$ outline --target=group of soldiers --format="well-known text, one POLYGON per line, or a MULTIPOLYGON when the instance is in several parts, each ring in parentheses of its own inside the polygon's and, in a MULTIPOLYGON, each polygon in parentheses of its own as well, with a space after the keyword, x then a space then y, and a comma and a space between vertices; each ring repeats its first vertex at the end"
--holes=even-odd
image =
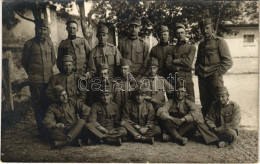
POLYGON ((149 51, 149 47, 138 35, 141 29, 141 20, 134 17, 129 22, 129 30, 130 36, 120 41, 118 48, 112 44, 108 43, 108 28, 101 23, 97 28, 97 36, 99 43, 91 50, 86 39, 75 36, 79 28, 76 20, 67 20, 66 27, 69 36, 59 44, 57 61, 53 44, 49 36, 49 26, 44 20, 37 21, 35 26, 36 36, 25 43, 21 62, 28 76, 33 108, 40 136, 49 136, 55 149, 67 145, 75 145, 103 143, 121 145, 123 141, 131 140, 153 144, 157 138, 163 141, 174 141, 185 146, 189 138, 209 144, 216 144, 220 147, 226 146, 234 141, 238 134, 238 127, 240 120, 240 108, 236 103, 230 100, 228 90, 223 84, 222 76, 232 67, 232 59, 226 42, 221 38, 214 35, 213 24, 210 19, 205 19, 200 23, 201 31, 205 38, 199 45, 195 69, 195 73, 198 77, 200 97, 202 108, 195 104, 194 84, 192 78, 192 65, 196 51, 195 46, 189 43, 186 38, 186 27, 182 24, 176 24, 175 34, 178 40, 176 45, 169 45, 169 30, 167 26, 160 25, 158 32, 160 42, 149 51), (56 63, 60 73, 53 75, 53 68, 56 63), (173 79, 168 77, 174 75, 173 79))

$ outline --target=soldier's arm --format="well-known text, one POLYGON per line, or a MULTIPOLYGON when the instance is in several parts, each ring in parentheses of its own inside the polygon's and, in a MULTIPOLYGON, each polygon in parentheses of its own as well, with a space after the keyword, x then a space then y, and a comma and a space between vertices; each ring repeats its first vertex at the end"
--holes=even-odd
POLYGON ((195 46, 191 45, 193 46, 190 46, 189 51, 187 54, 185 54, 183 58, 179 59, 177 59, 173 60, 173 63, 184 67, 191 67, 193 62, 196 51, 196 50, 195 46))
POLYGON ((190 111, 184 116, 185 120, 188 122, 194 122, 198 121, 198 120, 200 116, 201 115, 199 106, 192 102, 188 100, 186 100, 186 103, 190 111))
POLYGON ((54 66, 56 62, 56 58, 55 53, 53 42, 51 40, 51 51, 52 65, 54 66))
POLYGON ((95 74, 96 74, 97 70, 95 62, 94 57, 96 51, 94 47, 90 53, 89 59, 88 62, 88 71, 91 75, 93 78, 95 74))
POLYGON ((157 58, 155 51, 154 53, 155 49, 154 46, 151 50, 149 56, 150 54, 150 58, 151 57, 157 58))
POLYGON ((55 97, 54 93, 54 89, 53 89, 56 84, 56 79, 55 81, 54 75, 50 80, 48 85, 45 91, 46 98, 51 102, 55 102, 57 98, 58 97, 55 97))
POLYGON ((172 93, 173 93, 174 89, 174 86, 171 84, 165 79, 164 80, 164 87, 166 88, 163 88, 167 91, 165 92, 172 93))
POLYGON ((209 111, 205 118, 205 122, 209 127, 211 129, 216 128, 216 124, 215 123, 216 119, 215 118, 214 103, 212 103, 209 111))
POLYGON ((170 106, 170 102, 166 102, 163 106, 158 109, 156 115, 159 119, 163 120, 167 120, 172 118, 171 117, 168 112, 170 108, 171 104, 170 106))
POLYGON ((155 112, 154 108, 153 108, 152 104, 148 104, 147 106, 148 110, 147 123, 145 127, 151 128, 150 127, 154 126, 155 112))
POLYGON ((195 65, 195 73, 197 76, 197 71, 199 67, 199 65, 201 54, 201 42, 198 47, 198 51, 196 60, 195 65))
POLYGON ((227 44, 225 40, 224 39, 220 39, 219 41, 219 45, 218 48, 219 46, 220 58, 220 66, 218 70, 218 71, 220 74, 224 74, 231 68, 233 64, 230 52, 227 44))
POLYGON ((234 104, 234 111, 231 117, 231 122, 227 123, 224 125, 226 129, 227 128, 234 129, 238 129, 238 126, 241 120, 241 116, 240 107, 236 104, 234 104))
POLYGON ((65 53, 62 45, 63 41, 62 40, 58 48, 58 52, 57 59, 56 63, 59 70, 61 73, 62 67, 62 61, 61 63, 63 55, 66 55, 63 53, 65 53))
POLYGON ((51 109, 52 108, 49 108, 46 113, 45 117, 43 121, 43 125, 49 129, 49 130, 56 127, 57 122, 56 122, 54 113, 53 112, 51 109))
POLYGON ((86 66, 86 70, 87 72, 88 62, 90 55, 91 49, 89 44, 87 40, 85 38, 84 41, 84 47, 86 55, 86 63, 85 61, 86 66))
POLYGON ((147 61, 148 61, 150 57, 149 52, 149 48, 147 44, 148 43, 143 42, 143 54, 144 52, 143 56, 144 54, 144 59, 143 64, 140 70, 139 74, 141 77, 147 72, 146 67, 147 69, 147 61))
POLYGON ((79 113, 81 119, 82 119, 86 121, 88 121, 88 118, 90 114, 91 108, 83 103, 81 100, 72 100, 71 98, 71 101, 76 110, 77 113, 79 113))
POLYGON ((28 43, 27 41, 24 45, 22 53, 22 56, 21 63, 27 74, 29 73, 29 63, 30 55, 29 50, 28 43))

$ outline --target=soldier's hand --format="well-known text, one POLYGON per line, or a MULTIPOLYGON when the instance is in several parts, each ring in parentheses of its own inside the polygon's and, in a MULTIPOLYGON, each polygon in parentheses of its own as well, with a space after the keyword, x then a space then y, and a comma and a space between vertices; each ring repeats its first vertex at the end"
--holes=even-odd
POLYGON ((55 127, 62 129, 64 129, 65 125, 63 123, 59 123, 55 125, 57 126, 55 127))
POLYGON ((176 118, 172 117, 171 120, 178 128, 182 123, 181 119, 176 118))
POLYGON ((133 126, 137 129, 140 129, 141 127, 140 126, 136 124, 136 125, 133 126))
POLYGON ((147 132, 148 128, 146 127, 141 127, 143 128, 139 128, 141 129, 139 130, 141 134, 143 134, 147 132))
POLYGON ((221 128, 219 128, 215 127, 214 129, 213 127, 213 131, 216 133, 220 133, 221 132, 221 128))

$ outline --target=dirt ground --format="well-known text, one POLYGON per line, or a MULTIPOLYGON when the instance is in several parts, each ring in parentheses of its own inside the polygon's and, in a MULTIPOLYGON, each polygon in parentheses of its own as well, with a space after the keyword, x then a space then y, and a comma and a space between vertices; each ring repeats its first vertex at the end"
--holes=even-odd
MULTIPOLYGON (((208 146, 203 144, 190 141, 184 147, 172 142, 163 143, 158 141, 152 146, 147 144, 127 142, 120 147, 105 145, 84 146, 80 148, 76 147, 66 147, 61 150, 51 150, 49 144, 38 139, 37 132, 32 110, 28 104, 19 104, 24 108, 28 109, 25 113, 19 113, 23 116, 18 122, 6 127, 2 119, 1 152, 1 161, 8 162, 216 162, 249 163, 257 162, 258 158, 258 84, 258 74, 236 74, 225 76, 224 81, 230 92, 231 96, 230 98, 235 101, 240 105, 242 114, 241 127, 237 141, 229 147, 220 149, 213 145, 208 146)), ((197 97, 196 102, 199 103, 199 97, 197 83, 197 78, 194 77, 196 96, 197 97)))

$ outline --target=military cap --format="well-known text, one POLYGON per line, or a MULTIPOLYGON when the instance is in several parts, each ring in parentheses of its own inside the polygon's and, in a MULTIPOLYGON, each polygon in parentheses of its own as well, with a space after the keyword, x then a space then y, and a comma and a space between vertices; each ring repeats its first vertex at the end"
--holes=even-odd
POLYGON ((71 55, 64 55, 62 61, 63 62, 73 62, 73 59, 71 55))
POLYGON ((185 86, 185 79, 181 78, 178 78, 176 82, 176 87, 175 85, 177 91, 179 88, 184 88, 185 92, 186 91, 185 86))
POLYGON ((78 25, 77 21, 74 19, 69 19, 66 23, 67 27, 70 23, 74 23, 78 25))
POLYGON ((159 65, 158 60, 156 58, 152 57, 147 61, 147 65, 148 67, 151 66, 157 66, 158 68, 159 65))
POLYGON ((97 33, 108 33, 108 29, 104 24, 100 24, 97 29, 97 33))
POLYGON ((133 17, 130 21, 130 25, 136 24, 135 25, 141 26, 141 20, 139 18, 135 17, 133 17))
POLYGON ((46 21, 42 19, 41 19, 37 21, 36 24, 37 27, 44 27, 48 28, 48 24, 47 21, 46 21))
POLYGON ((128 59, 122 58, 120 61, 121 66, 129 65, 131 67, 132 66, 132 62, 128 59))
POLYGON ((185 26, 183 24, 179 23, 177 23, 176 26, 176 30, 180 28, 186 29, 185 28, 185 26))
POLYGON ((104 85, 106 86, 102 86, 100 92, 100 94, 105 93, 112 93, 113 92, 112 88, 108 85, 104 85))
POLYGON ((65 91, 64 87, 61 85, 57 85, 55 86, 53 91, 56 96, 60 96, 60 94, 64 91, 65 91))
POLYGON ((217 94, 221 94, 228 93, 228 91, 226 87, 224 86, 217 86, 216 89, 217 94))
POLYGON ((212 24, 212 20, 209 18, 205 18, 204 20, 200 21, 199 25, 200 23, 200 26, 206 26, 210 24, 212 24))
POLYGON ((161 32, 169 31, 168 27, 163 25, 160 25, 159 30, 158 28, 158 33, 163 33, 161 32))
POLYGON ((99 66, 99 72, 105 69, 109 69, 109 68, 108 64, 103 64, 99 66))

